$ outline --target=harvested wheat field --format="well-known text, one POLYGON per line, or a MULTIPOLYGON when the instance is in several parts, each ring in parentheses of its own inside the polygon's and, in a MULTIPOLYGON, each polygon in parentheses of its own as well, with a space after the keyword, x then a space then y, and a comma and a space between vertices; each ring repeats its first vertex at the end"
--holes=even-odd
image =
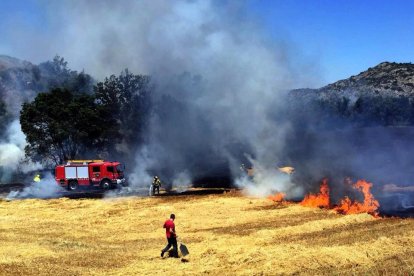
POLYGON ((234 192, 220 195, 176 196, 147 198, 133 197, 110 199, 69 199, 0 201, 0 274, 15 275, 129 275, 198 275, 203 274, 220 275, 235 275, 316 274, 320 275, 345 274, 414 274, 414 220, 395 218, 377 219, 368 214, 350 215, 340 215, 331 210, 304 207, 294 203, 277 204, 267 199, 250 198, 234 192), (177 233, 191 250, 186 262, 173 258, 160 258, 160 251, 165 245, 166 240, 162 224, 172 211, 176 216, 177 233))

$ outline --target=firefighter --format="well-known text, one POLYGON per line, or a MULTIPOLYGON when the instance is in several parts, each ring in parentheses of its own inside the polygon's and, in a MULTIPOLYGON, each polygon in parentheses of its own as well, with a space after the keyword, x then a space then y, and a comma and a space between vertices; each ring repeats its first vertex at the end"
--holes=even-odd
POLYGON ((40 174, 36 174, 33 179, 33 181, 37 183, 41 181, 40 174))
POLYGON ((247 170, 245 165, 243 162, 240 166, 240 169, 243 174, 246 173, 247 170))
POLYGON ((159 180, 158 176, 154 176, 152 184, 152 194, 155 195, 155 191, 157 191, 157 194, 159 194, 161 183, 160 178, 159 180))

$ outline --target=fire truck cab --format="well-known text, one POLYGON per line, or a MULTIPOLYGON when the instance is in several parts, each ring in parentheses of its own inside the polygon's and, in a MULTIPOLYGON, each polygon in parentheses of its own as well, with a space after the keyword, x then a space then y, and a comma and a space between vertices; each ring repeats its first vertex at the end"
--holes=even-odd
POLYGON ((74 191, 82 187, 99 187, 105 190, 118 187, 120 185, 124 186, 126 182, 124 175, 124 169, 121 163, 101 160, 70 160, 64 165, 59 165, 55 167, 55 180, 59 185, 68 189, 69 190, 74 191))

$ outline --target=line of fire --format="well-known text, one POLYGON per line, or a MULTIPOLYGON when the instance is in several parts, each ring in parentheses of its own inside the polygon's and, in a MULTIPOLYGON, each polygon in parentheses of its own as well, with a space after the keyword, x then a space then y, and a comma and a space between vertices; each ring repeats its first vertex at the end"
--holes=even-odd
MULTIPOLYGON (((0 191, 4 194, 9 192, 8 199, 37 197, 35 193, 30 193, 43 185, 45 189, 51 189, 53 193, 46 193, 46 197, 54 197, 65 196, 77 198, 82 197, 94 197, 98 195, 103 196, 107 192, 112 192, 112 195, 122 196, 131 195, 158 196, 219 193, 227 192, 231 190, 242 190, 244 189, 227 183, 232 176, 205 176, 179 189, 173 187, 164 181, 160 181, 161 193, 155 194, 152 191, 154 183, 148 183, 149 193, 146 187, 139 191, 129 187, 128 176, 125 172, 125 165, 117 161, 109 161, 98 159, 84 160, 69 160, 63 164, 56 166, 52 171, 48 170, 37 172, 31 184, 3 184, 0 191), (43 182, 46 176, 50 171, 53 176, 53 184, 43 182), (211 186, 203 185, 207 182, 211 182, 211 186)), ((395 216, 410 217, 414 212, 414 206, 404 201, 414 190, 413 186, 399 186, 395 184, 388 184, 376 190, 375 185, 366 180, 353 180, 348 177, 343 179, 342 183, 333 186, 329 184, 329 178, 320 179, 319 191, 306 193, 303 198, 292 196, 287 192, 275 191, 266 197, 277 206, 292 204, 299 204, 306 207, 328 209, 339 214, 352 214, 367 213, 377 218, 384 216, 395 216), (403 202, 404 206, 387 206, 390 197, 398 198, 397 202, 403 202), (383 201, 385 206, 381 206, 380 201, 383 201)), ((251 166, 241 164, 240 169, 241 174, 239 178, 254 184, 261 179, 255 177, 263 172, 251 166)), ((274 168, 274 173, 293 182, 298 173, 293 166, 280 166, 274 168)))

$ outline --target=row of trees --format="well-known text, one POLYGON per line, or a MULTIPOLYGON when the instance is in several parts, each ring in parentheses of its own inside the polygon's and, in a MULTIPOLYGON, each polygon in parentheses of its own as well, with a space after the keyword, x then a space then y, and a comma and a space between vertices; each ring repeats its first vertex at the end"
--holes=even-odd
MULTIPOLYGON (((143 140, 143 132, 148 122, 151 110, 151 94, 150 77, 142 75, 135 75, 125 70, 118 76, 112 75, 95 84, 92 91, 79 91, 78 87, 85 87, 85 76, 83 72, 75 76, 66 69, 66 63, 62 59, 57 61, 63 66, 55 69, 67 74, 70 78, 66 85, 61 85, 47 92, 38 94, 34 101, 23 104, 20 116, 20 124, 28 142, 25 150, 28 157, 37 161, 50 161, 56 164, 61 163, 66 160, 80 158, 99 158, 115 157, 120 154, 133 153, 143 140)), ((59 81, 60 84, 65 83, 64 79, 59 81)))
POLYGON ((318 129, 339 129, 345 127, 397 126, 403 126, 414 125, 414 97, 404 96, 374 96, 368 95, 359 97, 355 101, 351 102, 349 98, 340 96, 326 99, 316 97, 308 101, 303 101, 299 98, 292 101, 292 104, 286 107, 289 120, 300 129, 309 126, 318 129))

